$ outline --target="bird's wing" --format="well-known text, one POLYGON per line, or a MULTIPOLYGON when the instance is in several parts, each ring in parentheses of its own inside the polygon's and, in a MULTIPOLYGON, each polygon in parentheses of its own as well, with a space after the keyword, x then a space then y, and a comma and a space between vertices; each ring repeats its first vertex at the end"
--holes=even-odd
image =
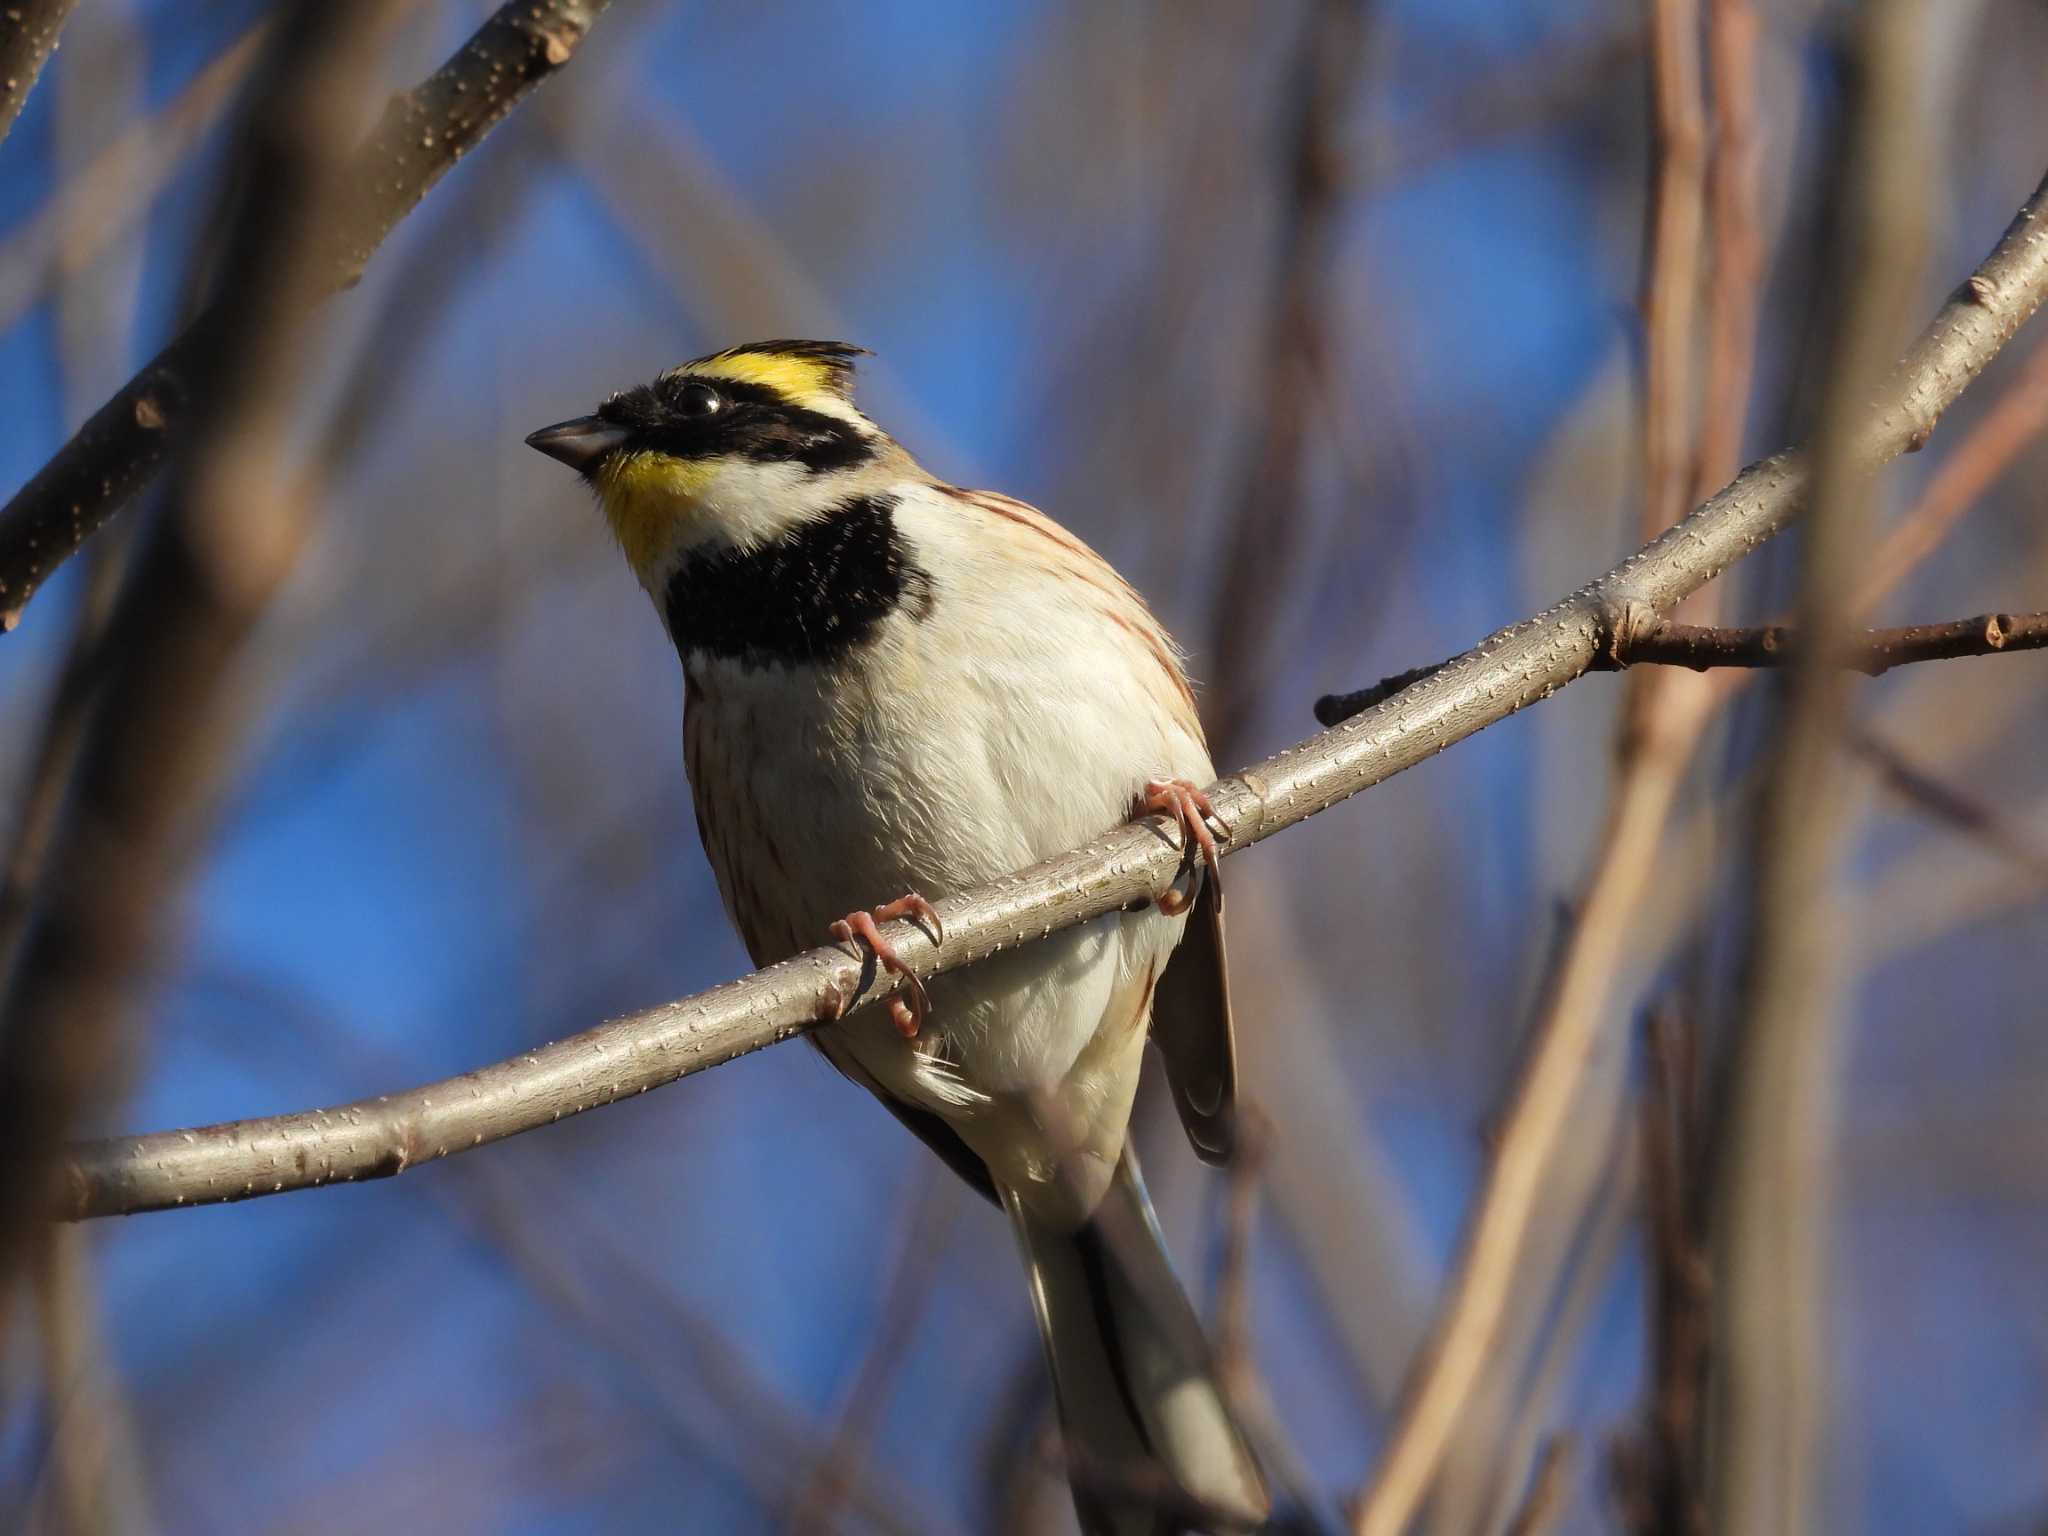
POLYGON ((1236 1145, 1236 1059, 1220 899, 1215 883, 1206 879, 1187 920, 1181 942, 1170 957, 1154 994, 1151 1038, 1159 1048, 1175 1104, 1186 1133, 1198 1157, 1211 1164, 1228 1163, 1236 1145))
POLYGON ((911 1104, 886 1091, 845 1049, 835 1049, 826 1036, 829 1025, 807 1037, 845 1077, 872 1093, 900 1122, 946 1162, 951 1169, 992 1204, 1000 1204, 991 1176, 983 1161, 941 1116, 911 1104))

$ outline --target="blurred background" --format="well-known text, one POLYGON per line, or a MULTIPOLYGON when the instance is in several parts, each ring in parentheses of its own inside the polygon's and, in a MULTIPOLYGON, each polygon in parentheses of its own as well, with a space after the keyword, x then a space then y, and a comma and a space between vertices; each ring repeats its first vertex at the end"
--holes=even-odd
MULTIPOLYGON (((745 971, 697 843, 681 766, 679 668, 586 497, 520 438, 690 355, 771 335, 867 345, 861 401, 944 479, 1002 489, 1051 510, 1124 570, 1192 653, 1219 766, 1240 767, 1311 732, 1314 699, 1452 654, 1614 564, 1645 525, 1646 307, 1657 183, 1656 6, 1629 0, 1313 0, 1309 3, 722 5, 619 0, 568 67, 449 175, 324 315, 294 444, 319 495, 314 541, 238 665, 248 715, 231 778, 86 1131, 161 1129, 333 1103, 459 1071, 745 971)), ((62 1234, 54 1284, 16 1310, 0 1382, 0 1528, 55 1532, 1069 1531, 1040 1353, 1004 1224, 810 1050, 790 1046, 392 1181, 94 1224, 62 1234)), ((1149 1083, 1138 1138, 1176 1257, 1286 1482, 1327 1530, 1378 1459, 1437 1305, 1609 801, 1625 680, 1600 675, 1231 864, 1231 959, 1258 1154, 1227 1176, 1199 1167, 1149 1083)), ((1825 1416, 1817 1530, 2017 1532, 2048 1529, 2048 1402, 2047 659, 2019 656, 1905 669, 1862 687, 1840 793, 1854 810, 1823 1308, 1825 1416)), ((1659 1404, 1685 1400, 1668 1333, 1718 1144, 1714 1084, 1734 1033, 1751 857, 1747 804, 1777 693, 1766 683, 1716 714, 1677 800, 1488 1369, 1455 1431, 1425 1530, 1658 1530, 1659 1404)), ((0 157, 0 486, 12 492, 177 328, 266 5, 86 0, 0 157)), ((1756 338, 1723 449, 1700 448, 1669 513, 1811 425, 1854 6, 1759 0, 1743 53, 1754 176, 1732 181, 1757 273, 1702 309, 1694 380, 1707 414, 1708 332, 1756 338)), ((1924 29, 1938 103, 1918 325, 1981 257, 2044 170, 2048 12, 2037 0, 1942 0, 1924 29)), ((2048 533, 2030 427, 1962 499, 1958 523, 1873 612, 1890 624, 2048 606, 2048 533)), ((16 804, 90 570, 75 561, 0 645, 0 805, 16 804)), ((2024 333, 1921 454, 1884 480, 1885 518, 1904 519, 1987 415, 2048 409, 2024 333)), ((394 88, 426 76, 490 10, 451 0, 412 7, 382 68, 394 88)), ((1789 597, 1794 563, 1774 548, 1733 575, 1721 614, 1760 622, 1789 597)), ((1708 219, 1686 239, 1702 294, 1742 249, 1708 219)), ((1726 148, 1730 74, 1707 63, 1704 149, 1726 148)))

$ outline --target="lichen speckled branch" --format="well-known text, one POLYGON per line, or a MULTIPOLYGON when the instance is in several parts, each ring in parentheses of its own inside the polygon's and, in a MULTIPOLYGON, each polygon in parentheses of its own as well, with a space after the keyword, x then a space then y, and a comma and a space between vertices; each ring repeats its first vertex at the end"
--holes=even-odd
MULTIPOLYGON (((395 98, 356 156, 349 197, 329 229, 326 294, 358 281, 366 262, 405 214, 533 88, 565 65, 609 0, 520 0, 503 6, 428 80, 395 98)), ((0 513, 0 632, 10 631, 37 590, 80 546, 139 493, 162 467, 190 412, 197 368, 225 320, 220 311, 229 298, 202 314, 92 416, 0 513)))
MULTIPOLYGON (((900 983, 868 974, 844 951, 824 947, 695 996, 611 1021, 569 1038, 441 1082, 342 1106, 219 1125, 102 1140, 73 1148, 54 1199, 61 1213, 80 1218, 229 1200, 401 1172, 414 1165, 614 1102, 790 1038, 819 1023, 823 998, 859 977, 870 1003, 900 983)), ((1550 609, 1500 631, 1392 698, 1214 785, 1210 796, 1231 830, 1221 846, 1237 852, 1420 762, 1593 670, 1612 649, 1769 539, 1797 514, 1810 481, 1806 458, 1796 451, 1757 463, 1661 537, 1550 609)), ((1003 948, 1156 896, 1175 876, 1181 859, 1155 820, 1109 830, 1087 846, 938 903, 946 941, 935 947, 908 923, 887 931, 920 976, 958 968, 1003 948)), ((2048 182, 2043 182, 1976 274, 1951 297, 1888 381, 1855 448, 1872 465, 1923 442, 1947 408, 2048 295, 2048 182)))
POLYGON ((77 0, 22 0, 0 9, 0 141, 6 140, 45 64, 57 49, 61 30, 77 0))

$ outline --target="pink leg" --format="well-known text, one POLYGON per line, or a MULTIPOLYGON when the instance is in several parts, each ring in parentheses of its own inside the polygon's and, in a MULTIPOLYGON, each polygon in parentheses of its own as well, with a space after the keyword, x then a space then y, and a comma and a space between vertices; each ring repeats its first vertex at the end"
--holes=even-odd
MULTIPOLYGON (((1187 779, 1148 780, 1135 802, 1134 815, 1164 815, 1175 821, 1181 829, 1183 850, 1199 852, 1210 880, 1214 882, 1219 910, 1223 896, 1218 848, 1206 822, 1212 819, 1227 837, 1232 828, 1216 813, 1204 791, 1187 779)), ((1156 901, 1160 912, 1170 916, 1186 911, 1193 898, 1171 888, 1156 901)))
POLYGON ((921 895, 911 893, 871 911, 857 911, 830 925, 829 933, 836 941, 865 945, 881 967, 908 980, 906 990, 889 996, 886 1005, 897 1030, 907 1039, 916 1038, 930 1010, 929 996, 921 979, 912 973, 892 945, 881 936, 878 923, 911 918, 926 926, 935 945, 943 943, 943 925, 934 907, 921 895))

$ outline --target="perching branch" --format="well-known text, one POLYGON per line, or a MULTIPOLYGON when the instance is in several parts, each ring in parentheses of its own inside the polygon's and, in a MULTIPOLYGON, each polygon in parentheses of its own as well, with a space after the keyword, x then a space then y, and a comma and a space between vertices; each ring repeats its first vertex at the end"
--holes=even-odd
MULTIPOLYGON (((61 1211, 79 1218, 228 1200, 384 1175, 631 1096, 792 1037, 819 1023, 829 994, 862 981, 869 1003, 901 985, 893 976, 870 977, 845 951, 827 946, 673 1004, 656 1007, 443 1082, 333 1108, 85 1144, 73 1149, 57 1199, 61 1211)), ((1795 451, 1756 464, 1660 538, 1548 610, 1498 632, 1393 698, 1213 786, 1210 796, 1232 829, 1219 844, 1234 853, 1413 765, 1585 675, 1605 655, 1780 530, 1798 513, 1810 479, 1806 458, 1795 451)), ((887 932, 921 977, 956 969, 1004 948, 1155 897, 1175 878, 1182 860, 1156 819, 1109 830, 1086 846, 938 903, 947 939, 936 947, 907 922, 887 932)), ((1855 445, 1860 460, 1873 466, 1924 440, 1944 412, 2048 294, 2048 182, 2044 182, 1973 277, 1944 306, 1887 383, 1855 445)))
POLYGON ((20 0, 0 10, 0 142, 7 137, 41 72, 58 45, 60 32, 77 0, 20 0))
MULTIPOLYGON (((392 100, 380 122, 356 152, 347 193, 323 234, 322 279, 312 297, 322 298, 357 282, 370 256, 411 208, 532 89, 566 64, 608 0, 519 0, 501 7, 434 76, 392 100)), ((11 630, 43 581, 154 478, 193 415, 201 371, 237 301, 232 295, 214 303, 93 415, 0 513, 0 633, 11 630)))

